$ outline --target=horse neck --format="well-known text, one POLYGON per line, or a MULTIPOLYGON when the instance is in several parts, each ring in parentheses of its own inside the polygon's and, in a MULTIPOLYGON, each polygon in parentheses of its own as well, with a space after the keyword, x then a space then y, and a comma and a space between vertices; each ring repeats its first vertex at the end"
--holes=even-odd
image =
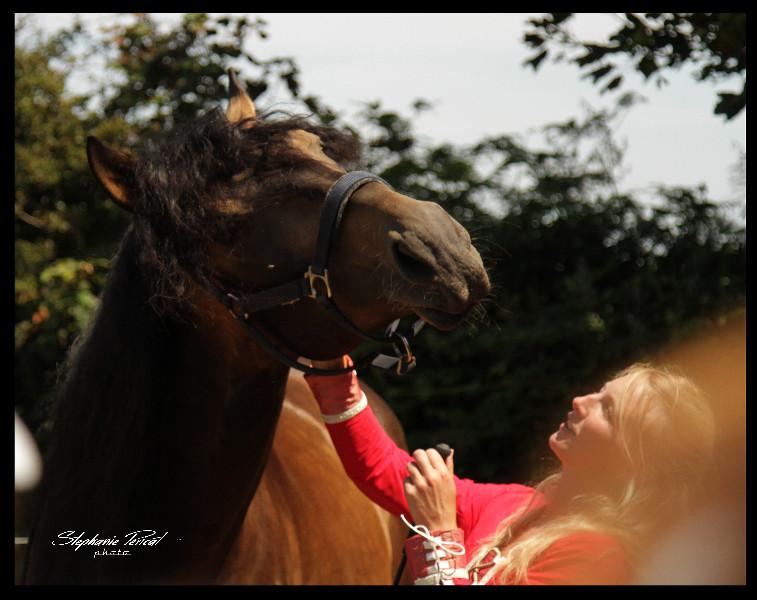
MULTIPOLYGON (((220 304, 209 297, 199 303, 202 320, 194 326, 185 328, 176 358, 176 367, 171 385, 172 393, 166 396, 163 453, 174 458, 165 463, 166 470, 172 469, 171 462, 192 465, 193 475, 187 479, 190 486, 198 484, 197 474, 202 473, 204 483, 217 485, 216 501, 226 515, 246 509, 266 464, 283 401, 288 372, 288 368, 272 359, 252 341, 220 304)), ((207 511, 213 513, 217 508, 207 507, 207 511)))
MULTIPOLYGON (((201 296, 197 323, 165 322, 146 309, 148 295, 126 239, 93 325, 74 355, 60 401, 47 467, 46 498, 38 531, 43 546, 61 532, 62 523, 91 535, 122 535, 138 529, 163 529, 178 541, 161 554, 152 554, 149 566, 135 559, 134 569, 147 569, 139 577, 212 579, 233 541, 259 482, 269 454, 284 395, 288 369, 269 358, 245 336, 217 302, 201 296)), ((67 568, 62 552, 57 554, 63 574, 67 568)))
POLYGON ((258 485, 269 455, 284 396, 288 369, 264 356, 227 315, 226 311, 207 306, 202 323, 185 333, 171 388, 174 392, 165 396, 164 417, 161 421, 161 462, 156 477, 162 488, 162 519, 176 520, 175 529, 193 530, 194 544, 186 540, 186 556, 193 557, 185 563, 195 574, 205 568, 208 574, 216 573, 236 536, 258 485), (177 506, 183 507, 183 514, 176 515, 177 506))

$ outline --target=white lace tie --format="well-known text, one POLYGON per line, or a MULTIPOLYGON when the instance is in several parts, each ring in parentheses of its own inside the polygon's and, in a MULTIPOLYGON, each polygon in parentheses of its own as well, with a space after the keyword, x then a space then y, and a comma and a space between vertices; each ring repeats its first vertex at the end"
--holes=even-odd
POLYGON ((434 537, 426 526, 422 525, 413 526, 401 513, 401 519, 407 527, 425 539, 423 546, 434 551, 425 555, 427 560, 434 559, 434 567, 429 570, 429 576, 416 580, 415 584, 439 584, 454 577, 468 579, 468 572, 464 569, 449 568, 449 562, 441 560, 448 555, 463 556, 466 552, 464 545, 452 540, 444 540, 438 537, 434 537))

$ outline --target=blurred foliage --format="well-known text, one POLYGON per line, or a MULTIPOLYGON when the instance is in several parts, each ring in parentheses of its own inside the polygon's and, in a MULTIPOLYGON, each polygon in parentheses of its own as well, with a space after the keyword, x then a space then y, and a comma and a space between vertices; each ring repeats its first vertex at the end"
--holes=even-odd
POLYGON ((666 82, 662 72, 680 67, 689 61, 697 66, 696 78, 702 82, 709 79, 716 81, 732 76, 741 76, 743 84, 741 91, 731 92, 718 92, 719 100, 714 109, 714 114, 722 114, 729 121, 746 107, 746 13, 623 13, 620 27, 610 35, 606 43, 577 41, 568 29, 574 13, 549 13, 545 16, 528 21, 531 27, 524 35, 524 41, 537 52, 525 62, 536 70, 551 53, 556 60, 567 59, 585 71, 584 78, 591 78, 594 84, 604 83, 602 92, 621 88, 624 76, 617 59, 625 59, 632 62, 634 70, 662 85, 666 82))
POLYGON ((509 135, 491 136, 467 147, 421 142, 413 130, 413 119, 430 105, 418 99, 407 116, 369 101, 352 124, 315 96, 301 92, 297 66, 289 57, 262 61, 245 51, 247 36, 266 37, 264 21, 189 13, 170 31, 162 31, 148 14, 125 15, 117 24, 97 34, 78 24, 49 39, 33 34, 20 44, 18 35, 33 28, 27 21, 18 25, 15 64, 16 106, 15 289, 16 407, 44 448, 57 365, 90 316, 104 284, 108 265, 129 220, 95 183, 86 164, 85 137, 91 133, 116 146, 129 147, 220 102, 225 97, 226 67, 237 67, 253 97, 281 99, 282 92, 321 122, 358 131, 366 142, 365 165, 410 196, 439 202, 471 232, 490 272, 494 292, 466 326, 449 334, 426 328, 415 344, 420 366, 406 378, 388 378, 372 371, 364 376, 398 412, 412 447, 427 447, 443 440, 455 447, 459 474, 483 480, 526 481, 551 465, 540 462, 548 453, 545 439, 567 412, 572 394, 591 390, 618 369, 745 301, 745 224, 729 220, 702 188, 659 188, 652 206, 616 190, 624 150, 613 138, 614 122, 635 103, 633 94, 623 94, 614 110, 588 110, 581 117, 543 126, 541 145, 509 135), (101 59, 90 95, 78 97, 67 93, 67 77, 82 73, 94 58, 101 59))
MULTIPOLYGON (((647 359, 656 349, 709 323, 718 315, 746 302, 746 243, 744 226, 727 218, 722 209, 708 199, 705 188, 658 188, 655 207, 616 191, 614 174, 620 171, 623 153, 612 137, 613 124, 634 102, 626 96, 613 111, 590 111, 582 118, 546 125, 543 130, 549 151, 532 149, 511 135, 489 138, 467 148, 407 146, 380 173, 395 186, 421 198, 436 199, 471 231, 488 267, 494 288, 493 299, 485 303, 486 313, 473 318, 469 326, 448 334, 426 329, 414 345, 420 366, 407 378, 388 380, 372 372, 366 378, 391 404, 404 424, 410 447, 430 447, 443 440, 457 449, 457 472, 480 480, 523 481, 536 479, 557 464, 550 459, 546 439, 568 412, 573 395, 595 391, 617 371, 636 360, 647 359), (499 217, 481 209, 496 198, 499 217)), ((396 134, 398 143, 413 138, 409 120, 399 129, 396 118, 380 120, 373 115, 374 123, 385 123, 378 141, 396 134)), ((379 162, 386 160, 381 143, 379 162)))

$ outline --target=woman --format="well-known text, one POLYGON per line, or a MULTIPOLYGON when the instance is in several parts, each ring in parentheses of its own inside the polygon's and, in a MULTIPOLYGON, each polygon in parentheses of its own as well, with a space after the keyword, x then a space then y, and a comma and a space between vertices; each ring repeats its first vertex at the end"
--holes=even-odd
MULTIPOLYGON (((561 462, 561 469, 533 488, 515 484, 483 484, 454 476, 453 455, 444 461, 436 450, 416 450, 411 456, 397 446, 382 429, 365 400, 354 371, 338 376, 306 376, 347 474, 369 498, 396 516, 411 516, 416 534, 404 544, 415 584, 630 584, 654 535, 684 512, 701 479, 712 454, 714 431, 712 414, 700 390, 685 377, 639 363, 617 375, 596 393, 574 398, 571 411, 549 439, 549 447, 561 462)), ((353 365, 348 355, 334 361, 314 362, 313 366, 329 368, 353 365)))

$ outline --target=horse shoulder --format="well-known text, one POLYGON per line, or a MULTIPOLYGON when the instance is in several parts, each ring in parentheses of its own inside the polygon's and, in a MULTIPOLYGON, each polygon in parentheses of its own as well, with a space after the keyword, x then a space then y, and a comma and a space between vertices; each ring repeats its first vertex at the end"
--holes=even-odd
MULTIPOLYGON (((404 534, 401 522, 366 498, 347 477, 320 416, 318 406, 301 374, 292 372, 289 378, 284 401, 270 456, 256 494, 249 506, 241 531, 227 559, 220 580, 227 583, 314 584, 373 584, 390 583, 400 559, 404 534)), ((366 386, 366 396, 392 438, 404 442, 401 426, 384 401, 366 386)))

